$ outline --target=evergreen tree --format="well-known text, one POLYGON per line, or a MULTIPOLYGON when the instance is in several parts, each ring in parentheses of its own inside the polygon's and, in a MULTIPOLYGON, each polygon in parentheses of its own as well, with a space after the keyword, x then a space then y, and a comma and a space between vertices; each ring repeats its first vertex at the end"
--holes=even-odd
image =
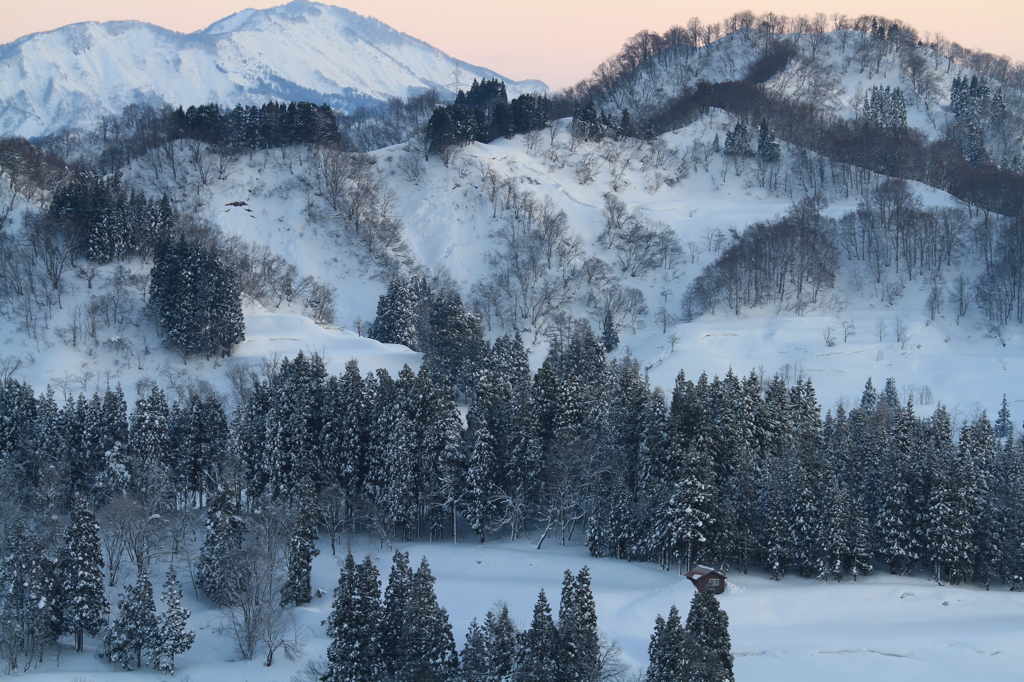
POLYGON ((870 563, 872 556, 872 538, 869 521, 864 510, 863 504, 859 500, 855 500, 851 511, 853 527, 851 532, 850 551, 850 571, 855 582, 860 575, 867 575, 874 568, 870 563))
POLYGON ((464 394, 469 391, 476 371, 485 354, 485 345, 480 318, 466 309, 458 292, 435 296, 429 316, 429 343, 425 349, 427 363, 437 375, 446 377, 453 387, 464 394))
POLYGON ((767 163, 777 163, 781 157, 781 148, 769 126, 766 118, 762 117, 759 129, 759 134, 757 152, 758 159, 767 163))
POLYGON ((159 632, 153 652, 156 670, 173 674, 175 664, 174 659, 176 655, 184 653, 190 649, 195 640, 195 630, 187 630, 187 624, 191 611, 181 605, 182 587, 172 564, 168 570, 163 588, 162 598, 165 608, 159 619, 159 632))
POLYGON ((318 537, 317 528, 317 503, 315 486, 311 478, 307 476, 300 482, 297 494, 297 509, 295 515, 295 526, 289 543, 288 558, 288 572, 287 581, 282 590, 281 603, 283 607, 292 604, 298 605, 308 603, 312 600, 311 579, 312 560, 321 553, 315 546, 318 537))
POLYGON ((365 473, 365 454, 368 439, 367 428, 368 405, 365 384, 355 360, 351 360, 346 364, 344 374, 334 382, 328 381, 324 420, 320 439, 325 482, 333 482, 344 492, 347 500, 354 498, 361 487, 365 473))
POLYGON ((533 617, 529 628, 520 635, 519 654, 515 676, 516 682, 550 682, 554 679, 558 679, 561 645, 559 635, 552 619, 550 606, 542 589, 534 608, 533 617))
POLYGON ((655 622, 655 626, 648 649, 649 663, 645 677, 645 682, 675 682, 686 679, 685 658, 687 639, 677 607, 673 603, 666 620, 659 614, 655 622))
POLYGON ((851 552, 849 537, 852 525, 849 497, 844 489, 834 479, 828 489, 824 517, 818 527, 817 578, 826 581, 830 577, 840 582, 843 576, 845 563, 851 552))
POLYGON ((506 682, 512 679, 516 664, 519 658, 520 634, 510 616, 508 605, 504 603, 499 603, 497 611, 491 610, 486 615, 483 629, 489 682, 506 682))
POLYGON ((1013 424, 1006 394, 1004 393, 1001 406, 995 422, 993 435, 997 438, 1004 439, 1013 437, 1013 424))
POLYGON ((907 451, 904 447, 895 447, 890 450, 889 457, 885 463, 883 484, 886 494, 882 496, 877 525, 880 558, 887 563, 892 574, 906 574, 912 569, 917 559, 913 529, 916 521, 912 516, 914 510, 911 505, 907 451))
POLYGON ((137 498, 146 502, 149 509, 160 509, 172 506, 174 494, 171 471, 168 465, 168 457, 171 453, 168 428, 170 412, 163 391, 155 386, 147 396, 140 396, 131 415, 128 442, 130 488, 137 498))
POLYGON ((207 512, 207 531, 196 566, 196 586, 203 591, 216 606, 230 606, 235 600, 234 592, 243 576, 239 572, 243 570, 243 564, 240 560, 246 524, 239 515, 233 489, 224 485, 213 498, 207 512))
POLYGON ((484 541, 486 531, 495 529, 495 523, 500 517, 501 508, 500 503, 501 493, 497 486, 497 480, 499 475, 493 437, 484 423, 476 430, 475 439, 470 452, 466 477, 466 487, 463 513, 470 526, 480 537, 480 542, 484 541))
POLYGON ((1011 591, 1024 591, 1024 439, 1006 445, 1006 455, 1005 476, 1006 480, 1005 497, 1007 506, 1006 543, 1007 549, 1004 556, 1004 579, 1009 582, 1011 591))
POLYGON ((160 649, 160 629, 150 581, 146 573, 140 573, 135 584, 127 589, 118 603, 119 613, 106 636, 104 642, 107 659, 112 662, 121 664, 126 670, 141 669, 143 662, 143 655, 160 649))
POLYGON ((973 463, 972 459, 958 460, 953 449, 952 431, 948 414, 940 404, 932 417, 932 447, 934 452, 932 485, 930 492, 927 525, 927 551, 934 578, 941 583, 945 574, 951 584, 958 584, 969 578, 971 559, 974 549, 972 544, 973 522, 971 515, 971 501, 975 496, 973 463))
POLYGON ((399 526, 403 527, 406 539, 411 539, 417 509, 416 478, 416 452, 414 442, 415 428, 399 401, 395 383, 386 371, 382 369, 377 372, 378 386, 373 400, 369 432, 369 460, 364 488, 368 525, 383 538, 390 538, 399 526))
POLYGON ((61 615, 57 610, 57 583, 54 564, 46 555, 39 537, 22 522, 17 520, 12 523, 2 547, 0 559, 0 632, 4 633, 7 657, 11 668, 16 668, 18 657, 23 654, 28 662, 41 657, 46 648, 55 643, 59 634, 61 615))
POLYGON ((444 154, 445 150, 453 146, 459 142, 459 137, 452 119, 450 107, 439 106, 435 108, 427 124, 426 131, 427 155, 436 154, 444 154))
POLYGON ((380 642, 389 680, 406 680, 416 662, 414 658, 413 639, 415 634, 414 619, 412 604, 413 580, 414 576, 409 564, 408 553, 396 550, 384 597, 380 626, 380 642))
POLYGON ((614 319, 610 309, 606 309, 605 315, 603 320, 602 333, 602 343, 607 354, 610 353, 618 347, 619 343, 619 338, 614 319))
POLYGON ((784 463, 776 458, 770 457, 765 461, 764 476, 759 496, 759 507, 761 511, 761 539, 764 555, 764 570, 771 575, 773 580, 781 580, 789 566, 790 544, 788 522, 785 505, 785 493, 787 486, 784 463))
POLYGON ((671 545, 680 565, 680 573, 689 570, 697 562, 710 558, 715 542, 720 539, 720 520, 714 469, 707 449, 707 440, 702 437, 684 457, 679 457, 682 464, 680 475, 667 506, 667 521, 670 525, 671 545))
POLYGON ((750 147, 749 136, 749 132, 745 123, 740 121, 735 124, 733 130, 727 132, 723 152, 727 156, 741 158, 754 156, 754 152, 750 147))
POLYGON ((588 567, 583 567, 574 578, 569 570, 564 575, 558 622, 558 631, 562 647, 562 660, 563 679, 593 682, 601 678, 600 643, 594 600, 590 586, 590 576, 588 567))
POLYGON ((328 636, 333 639, 327 651, 328 671, 324 677, 325 682, 376 682, 384 674, 384 653, 381 646, 380 633, 380 618, 381 600, 379 575, 369 555, 357 566, 350 552, 346 558, 335 592, 331 614, 325 622, 328 636))
POLYGON ((241 309, 240 291, 235 273, 216 252, 208 250, 180 238, 174 243, 163 242, 156 250, 151 278, 149 305, 156 315, 159 327, 166 341, 186 358, 196 354, 204 354, 208 357, 217 352, 226 357, 235 345, 244 339, 244 321, 241 309))
POLYGON ((438 604, 434 588, 435 579, 432 575, 425 556, 412 579, 408 617, 412 620, 412 631, 408 645, 409 667, 403 678, 421 682, 446 681, 452 679, 458 669, 458 658, 447 611, 438 604))
POLYGON ((491 679, 489 662, 487 657, 485 631, 478 623, 476 618, 472 618, 468 628, 463 649, 459 657, 459 670, 458 679, 464 682, 487 682, 491 679))
POLYGON ((60 583, 62 621, 65 632, 75 634, 75 652, 82 652, 84 643, 84 634, 95 636, 106 623, 111 608, 106 597, 102 570, 104 563, 99 534, 99 526, 93 513, 81 497, 72 512, 70 521, 64 532, 64 543, 58 561, 58 572, 60 583))
POLYGON ((970 460, 975 474, 973 481, 973 498, 969 500, 970 508, 969 514, 973 520, 973 535, 972 542, 975 549, 971 573, 972 579, 979 582, 988 590, 992 580, 1000 576, 1004 560, 1004 530, 1006 526, 998 480, 997 446, 992 425, 985 414, 981 413, 961 435, 961 460, 970 460))
POLYGON ((420 350, 417 311, 419 298, 411 282, 403 277, 397 276, 390 281, 386 293, 381 296, 378 302, 376 315, 367 332, 367 336, 383 343, 402 344, 414 350, 420 350))
POLYGON ((734 682, 733 664, 734 657, 731 651, 731 640, 728 630, 728 616, 722 609, 714 593, 710 589, 695 594, 692 600, 685 629, 694 639, 701 649, 708 653, 708 658, 716 659, 721 667, 722 675, 711 679, 734 682))

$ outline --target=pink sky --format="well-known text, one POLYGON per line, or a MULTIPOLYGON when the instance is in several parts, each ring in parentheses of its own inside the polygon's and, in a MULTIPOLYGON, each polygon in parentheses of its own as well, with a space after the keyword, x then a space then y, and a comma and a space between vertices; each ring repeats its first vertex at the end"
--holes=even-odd
MULTIPOLYGON (((842 12, 849 15, 874 14, 904 20, 922 32, 938 32, 961 44, 1024 61, 1024 2, 1017 0, 938 1, 910 0, 833 0, 827 3, 802 0, 697 0, 687 3, 663 0, 347 0, 331 3, 375 17, 466 62, 490 68, 512 79, 540 78, 556 89, 578 81, 612 53, 630 36, 643 29, 661 32, 674 24, 684 24, 692 15, 712 24, 737 11, 774 12, 789 15, 842 12)), ((280 0, 176 0, 172 2, 141 2, 137 0, 34 0, 30 2, 8 0, 0 27, 0 44, 29 33, 53 29, 66 24, 91 20, 138 19, 183 32, 195 31, 246 7, 266 8, 284 3, 280 0)))

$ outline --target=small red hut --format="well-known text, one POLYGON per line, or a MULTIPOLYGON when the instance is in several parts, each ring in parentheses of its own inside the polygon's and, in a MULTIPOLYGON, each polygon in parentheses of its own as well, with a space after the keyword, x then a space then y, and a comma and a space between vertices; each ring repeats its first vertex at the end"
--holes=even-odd
POLYGON ((726 584, 726 576, 711 568, 704 566, 697 566, 686 573, 685 575, 696 587, 701 593, 710 587, 715 594, 723 594, 726 584))

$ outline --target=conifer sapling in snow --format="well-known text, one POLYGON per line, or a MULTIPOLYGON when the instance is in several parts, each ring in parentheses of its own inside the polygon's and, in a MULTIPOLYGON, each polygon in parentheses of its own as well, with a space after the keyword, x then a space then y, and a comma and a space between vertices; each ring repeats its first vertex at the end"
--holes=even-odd
POLYGON ((195 641, 195 630, 187 630, 187 623, 191 611, 181 605, 182 588, 172 564, 167 573, 162 598, 165 608, 159 619, 159 634, 154 649, 155 669, 159 671, 173 673, 175 664, 174 657, 189 650, 195 641))
POLYGON ((160 634, 152 588, 149 578, 145 573, 141 573, 135 583, 126 590, 118 604, 119 613, 105 639, 105 648, 108 659, 112 662, 119 662, 127 670, 140 669, 143 663, 143 655, 158 650, 160 634))

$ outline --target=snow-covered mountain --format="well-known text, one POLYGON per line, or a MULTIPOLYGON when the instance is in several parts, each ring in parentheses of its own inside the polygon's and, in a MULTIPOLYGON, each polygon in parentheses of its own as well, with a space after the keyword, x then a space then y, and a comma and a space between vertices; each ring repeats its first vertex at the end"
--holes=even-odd
MULTIPOLYGON (((117 114, 129 103, 188 105, 215 102, 225 105, 264 103, 269 100, 325 102, 343 110, 397 96, 408 96, 427 89, 452 90, 457 79, 463 85, 475 79, 503 78, 493 71, 460 62, 439 50, 378 21, 341 8, 302 0, 295 0, 289 4, 265 10, 247 9, 188 35, 141 22, 80 23, 24 37, 0 47, 0 135, 38 136, 67 127, 92 126, 102 115, 117 114)), ((513 82, 505 79, 511 95, 548 89, 539 81, 513 82)))

